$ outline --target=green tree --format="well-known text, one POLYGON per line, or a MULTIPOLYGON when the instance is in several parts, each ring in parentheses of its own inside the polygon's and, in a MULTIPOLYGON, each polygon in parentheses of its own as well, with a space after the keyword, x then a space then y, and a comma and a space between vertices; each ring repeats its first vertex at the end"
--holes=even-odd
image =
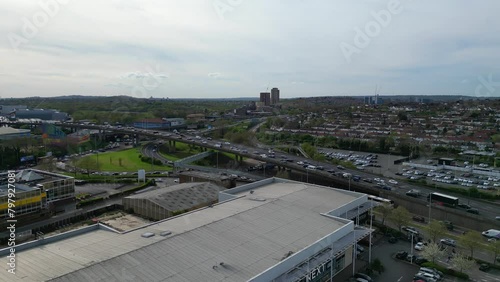
POLYGON ((46 170, 47 171, 52 172, 55 170, 56 166, 55 167, 56 159, 52 156, 50 156, 43 159, 43 160, 39 165, 42 170, 46 170))
POLYGON ((493 264, 496 264, 496 259, 497 257, 500 253, 500 241, 497 240, 497 241, 492 242, 488 247, 488 248, 493 254, 493 264))
POLYGON ((401 229, 403 225, 407 225, 410 221, 411 219, 411 215, 407 209, 402 206, 398 206, 389 216, 389 220, 393 222, 398 228, 398 229, 401 233, 401 229))
POLYGON ((443 222, 432 220, 429 225, 428 228, 429 237, 430 237, 433 242, 437 242, 437 240, 438 238, 443 236, 447 231, 446 227, 443 222))
POLYGON ((379 273, 380 274, 385 271, 385 267, 384 266, 380 260, 381 259, 375 258, 371 265, 371 269, 379 273))
POLYGON ((375 210, 381 214, 382 218, 382 225, 386 226, 385 225, 385 221, 390 215, 394 209, 393 208, 390 204, 385 203, 381 205, 380 205, 375 208, 375 210))
POLYGON ((460 245, 466 249, 470 250, 470 256, 473 257, 474 250, 478 247, 479 247, 483 239, 480 233, 476 231, 469 231, 458 239, 460 245))
POLYGON ((78 164, 82 169, 86 170, 87 175, 90 175, 90 171, 93 170, 98 170, 98 166, 97 159, 93 156, 89 156, 82 159, 81 160, 78 164))

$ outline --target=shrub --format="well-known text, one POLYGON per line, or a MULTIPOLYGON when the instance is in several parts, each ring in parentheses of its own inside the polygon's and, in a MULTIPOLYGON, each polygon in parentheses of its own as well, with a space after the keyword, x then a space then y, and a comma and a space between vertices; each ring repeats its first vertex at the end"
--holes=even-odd
POLYGON ((421 265, 423 267, 434 268, 444 273, 445 274, 457 277, 463 279, 467 280, 469 279, 469 275, 468 274, 453 270, 454 269, 448 268, 447 268, 436 263, 428 262, 426 262, 421 265))
POLYGON ((86 200, 81 201, 76 205, 79 207, 85 206, 99 202, 104 200, 104 198, 102 197, 96 197, 98 198, 94 198, 86 200))

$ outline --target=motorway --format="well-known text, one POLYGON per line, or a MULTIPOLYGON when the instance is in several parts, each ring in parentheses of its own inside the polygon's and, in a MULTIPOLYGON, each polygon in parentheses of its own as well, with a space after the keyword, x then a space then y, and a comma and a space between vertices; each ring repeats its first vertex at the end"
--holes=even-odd
MULTIPOLYGON (((348 179, 342 178, 341 173, 349 173, 352 175, 358 175, 363 179, 373 179, 374 175, 365 171, 348 169, 337 169, 331 164, 323 162, 313 161, 302 157, 280 152, 275 158, 269 157, 269 151, 270 147, 262 147, 258 149, 241 145, 224 144, 222 140, 212 140, 198 139, 194 136, 184 135, 182 142, 193 144, 212 149, 236 154, 264 162, 276 164, 276 165, 309 174, 318 176, 329 179, 335 179, 336 182, 343 182, 347 186, 351 182, 351 187, 355 188, 360 186, 364 188, 368 188, 376 194, 381 190, 375 187, 375 183, 367 183, 362 181, 358 182, 348 179), (313 166, 323 166, 325 170, 311 170, 304 168, 304 164, 298 164, 298 162, 307 163, 313 166), (326 170, 333 170, 337 173, 333 174, 326 170)), ((498 205, 460 196, 463 202, 467 201, 472 207, 477 208, 482 216, 493 219, 500 214, 498 205)), ((426 205, 426 195, 434 191, 432 189, 403 182, 399 182, 398 185, 391 186, 391 192, 397 194, 403 195, 408 191, 412 189, 417 189, 421 191, 424 196, 419 199, 426 205)))
MULTIPOLYGON (((67 123, 55 123, 56 126, 94 129, 119 133, 140 135, 161 140, 174 141, 195 145, 206 148, 235 154, 260 161, 277 165, 289 169, 331 180, 338 183, 343 183, 345 187, 350 184, 353 189, 361 188, 365 191, 368 190, 373 194, 377 195, 382 190, 375 188, 374 183, 359 182, 355 182, 350 179, 344 178, 338 173, 349 173, 352 175, 359 175, 362 179, 367 178, 372 179, 377 176, 364 171, 347 169, 339 170, 329 163, 314 161, 302 157, 280 152, 274 159, 269 152, 270 147, 264 146, 257 148, 240 145, 233 145, 222 140, 211 140, 188 133, 177 134, 161 131, 130 128, 118 128, 110 126, 88 125, 82 125, 67 123), (309 170, 304 167, 304 163, 315 166, 323 166, 325 170, 309 170), (335 175, 327 171, 333 169, 336 171, 335 175)), ((466 200, 474 207, 479 210, 480 216, 492 219, 500 215, 499 208, 497 204, 460 196, 461 199, 466 200)), ((412 189, 417 189, 424 193, 429 193, 434 191, 428 188, 404 183, 399 183, 399 185, 393 186, 390 193, 403 194, 412 189)), ((154 157, 163 160, 160 155, 156 153, 154 157)), ((426 204, 425 196, 421 198, 424 205, 426 204)), ((3 122, 9 124, 14 122, 3 122)))

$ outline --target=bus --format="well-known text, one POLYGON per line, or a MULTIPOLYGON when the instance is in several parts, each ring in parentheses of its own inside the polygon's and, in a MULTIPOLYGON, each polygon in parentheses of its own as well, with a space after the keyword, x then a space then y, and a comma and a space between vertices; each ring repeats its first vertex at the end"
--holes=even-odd
POLYGON ((368 195, 368 198, 369 200, 381 203, 384 203, 389 205, 392 206, 394 205, 394 201, 389 199, 384 198, 371 195, 368 195))
POLYGON ((459 202, 459 199, 455 197, 447 195, 441 193, 433 192, 434 193, 430 193, 427 197, 428 201, 430 201, 438 203, 438 204, 454 208, 458 206, 459 202))

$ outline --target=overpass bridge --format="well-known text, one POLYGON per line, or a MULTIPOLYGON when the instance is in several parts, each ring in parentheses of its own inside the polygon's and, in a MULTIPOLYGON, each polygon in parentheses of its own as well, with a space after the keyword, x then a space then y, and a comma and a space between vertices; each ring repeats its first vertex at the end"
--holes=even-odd
POLYGON ((206 151, 198 154, 187 157, 183 159, 178 160, 174 162, 174 169, 183 167, 187 167, 188 165, 189 164, 195 161, 203 159, 212 155, 216 152, 212 151, 206 151))

